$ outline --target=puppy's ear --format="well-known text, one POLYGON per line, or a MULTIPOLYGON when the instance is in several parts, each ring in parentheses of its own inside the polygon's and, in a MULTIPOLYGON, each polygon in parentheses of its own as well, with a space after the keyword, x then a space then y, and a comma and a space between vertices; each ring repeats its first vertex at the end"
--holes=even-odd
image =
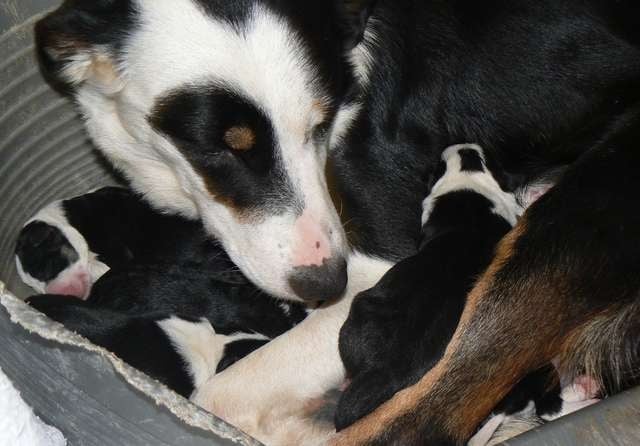
POLYGON ((35 27, 36 43, 42 73, 49 82, 60 91, 71 94, 79 86, 86 82, 91 82, 108 93, 116 93, 121 87, 121 77, 118 65, 118 54, 134 20, 133 8, 129 0, 67 0, 57 9, 38 22, 35 27))
POLYGON ((342 23, 345 39, 345 49, 350 50, 360 43, 363 38, 366 27, 373 10, 378 0, 338 0, 338 6, 340 14, 342 18, 342 23))

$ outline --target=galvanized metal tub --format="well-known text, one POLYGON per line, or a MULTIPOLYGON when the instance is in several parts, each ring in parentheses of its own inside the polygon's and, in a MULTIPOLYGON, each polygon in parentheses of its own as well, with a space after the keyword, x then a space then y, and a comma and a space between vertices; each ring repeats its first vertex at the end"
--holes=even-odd
MULTIPOLYGON (((0 304, 0 366, 43 420, 59 428, 72 445, 250 445, 258 443, 230 426, 198 409, 187 401, 123 363, 108 352, 96 347, 33 311, 20 300, 31 293, 20 281, 15 270, 13 252, 16 236, 23 223, 40 208, 53 200, 78 194, 116 181, 109 168, 92 146, 72 103, 51 90, 41 78, 34 55, 33 24, 48 11, 59 4, 60 0, 4 0, 0 5, 0 304)), ((552 444, 561 445, 611 444, 640 445, 640 388, 546 426, 509 442, 514 445, 552 444)))

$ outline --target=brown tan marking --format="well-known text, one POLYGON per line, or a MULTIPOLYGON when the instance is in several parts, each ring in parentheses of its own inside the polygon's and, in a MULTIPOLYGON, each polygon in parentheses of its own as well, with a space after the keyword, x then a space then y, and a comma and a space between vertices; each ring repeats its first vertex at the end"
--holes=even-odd
POLYGON ((247 151, 253 149, 256 143, 256 137, 254 131, 248 127, 244 126, 235 126, 226 131, 223 140, 232 149, 238 151, 247 151))
POLYGON ((193 166, 194 169, 203 181, 207 191, 215 201, 223 205, 230 210, 238 222, 247 223, 251 221, 251 214, 248 210, 238 206, 236 202, 218 191, 216 182, 206 171, 202 171, 193 166))
POLYGON ((528 258, 518 255, 518 241, 527 233, 524 218, 509 235, 500 243, 496 257, 470 294, 459 326, 450 343, 442 360, 415 385, 400 392, 372 414, 341 433, 332 444, 338 445, 393 444, 411 445, 445 441, 454 444, 462 444, 472 435, 475 428, 522 377, 551 359, 562 347, 562 332, 566 333, 567 320, 549 320, 549 314, 561 314, 557 307, 564 304, 562 298, 555 299, 565 291, 554 285, 552 278, 539 271, 525 275, 511 274, 521 264, 527 264, 528 258), (535 305, 525 305, 526 301, 535 301, 535 305))

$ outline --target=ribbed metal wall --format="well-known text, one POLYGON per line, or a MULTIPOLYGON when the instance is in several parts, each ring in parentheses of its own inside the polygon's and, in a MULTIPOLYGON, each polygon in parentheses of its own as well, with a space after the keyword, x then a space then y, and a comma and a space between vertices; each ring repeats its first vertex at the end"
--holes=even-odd
MULTIPOLYGON (((89 141, 72 104, 52 91, 42 80, 35 61, 32 29, 34 22, 47 11, 59 4, 60 0, 0 0, 0 278, 14 294, 24 298, 31 292, 19 282, 15 270, 13 252, 16 237, 24 222, 39 209, 54 200, 79 194, 114 181, 108 169, 89 141)), ((28 400, 45 420, 55 424, 63 430, 72 444, 91 445, 144 445, 149 444, 218 445, 231 443, 187 428, 152 402, 122 384, 120 378, 102 364, 106 360, 76 349, 50 345, 10 323, 6 314, 0 308, 0 333, 9 344, 0 347, 0 364, 5 360, 5 367, 28 400), (64 376, 56 374, 63 361, 69 369, 69 357, 79 372, 74 374, 87 380, 82 396, 66 401, 64 392, 55 389, 56 400, 46 398, 51 386, 44 387, 47 380, 59 387, 68 386, 68 392, 77 391, 78 383, 70 385, 64 376), (106 438, 97 435, 106 422, 111 428, 106 438), (99 417, 80 417, 95 406, 99 417), (7 355, 7 347, 13 347, 14 356, 7 355), (119 426, 123 419, 131 421, 128 426, 119 426), (102 420, 94 427, 92 421, 102 420)), ((640 444, 640 388, 509 442, 515 446, 539 444, 568 445, 635 445, 640 444)))
POLYGON ((77 114, 69 100, 52 91, 44 82, 39 72, 34 53, 33 24, 43 13, 28 17, 28 11, 43 11, 60 2, 48 1, 3 0, 0 4, 0 30, 6 30, 0 37, 0 278, 13 293, 24 298, 30 292, 16 276, 13 254, 15 239, 24 222, 40 208, 53 200, 83 193, 97 186, 112 182, 107 169, 88 139, 77 114))

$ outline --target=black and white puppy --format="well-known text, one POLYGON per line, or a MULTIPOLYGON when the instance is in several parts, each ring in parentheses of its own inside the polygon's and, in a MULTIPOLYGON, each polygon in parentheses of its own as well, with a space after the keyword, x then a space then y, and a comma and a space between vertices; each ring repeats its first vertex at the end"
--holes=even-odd
POLYGON ((372 411, 398 391, 415 383, 440 360, 459 322, 469 292, 478 276, 490 264, 497 242, 513 227, 523 210, 515 195, 502 189, 488 166, 496 170, 493 164, 487 161, 487 155, 478 145, 456 145, 444 150, 440 170, 444 173, 437 181, 423 204, 422 230, 423 236, 419 252, 395 265, 375 287, 362 293, 355 298, 348 318, 340 333, 340 352, 351 382, 343 394, 336 413, 336 428, 342 430, 372 411))
MULTIPOLYGON (((418 254, 402 261, 392 268, 375 287, 357 296, 340 336, 340 351, 351 381, 340 400, 335 418, 338 430, 344 429, 376 408, 400 390, 414 384, 440 360, 457 326, 469 292, 479 274, 486 268, 493 257, 496 244, 510 230, 524 210, 550 189, 563 171, 559 170, 512 193, 504 191, 496 180, 502 173, 499 166, 477 145, 464 144, 450 147, 444 151, 439 169, 441 173, 430 194, 423 202, 422 230, 423 236, 418 254)), ((595 402, 594 382, 589 382, 587 377, 561 386, 561 380, 553 365, 548 365, 528 375, 504 398, 471 442, 473 446, 487 444, 497 430, 503 438, 516 435, 514 428, 508 426, 516 420, 525 421, 517 423, 519 434, 539 423, 558 418, 595 402)))
MULTIPOLYGON (((590 0, 501 0, 487 5, 472 1, 370 0, 237 0, 68 0, 36 25, 37 47, 45 76, 74 96, 96 145, 148 200, 160 208, 202 219, 208 232, 217 237, 246 276, 267 292, 292 299, 337 298, 345 286, 344 259, 348 244, 326 186, 332 185, 356 249, 368 255, 350 257, 346 302, 317 312, 287 334, 288 342, 274 342, 213 378, 195 401, 269 444, 311 432, 303 425, 283 422, 272 408, 291 414, 344 378, 337 346, 337 334, 355 293, 371 287, 390 264, 414 254, 420 237, 419 204, 427 194, 442 148, 458 141, 477 141, 497 156, 518 186, 560 164, 575 164, 574 181, 540 201, 521 243, 532 248, 513 260, 514 268, 497 279, 511 300, 486 287, 488 305, 468 307, 478 312, 473 330, 460 332, 461 346, 479 344, 495 349, 488 362, 474 354, 487 350, 463 349, 441 369, 466 370, 467 376, 443 373, 415 391, 420 411, 399 404, 386 411, 387 420, 370 419, 357 430, 339 436, 343 444, 367 443, 367 438, 391 438, 402 444, 433 442, 456 444, 467 438, 504 394, 485 390, 499 380, 504 391, 561 350, 574 327, 630 327, 619 323, 585 324, 588 319, 612 314, 631 322, 638 319, 636 268, 640 251, 632 242, 635 217, 636 153, 640 74, 640 37, 637 2, 590 0), (580 266, 570 293, 554 293, 566 289, 566 263, 580 266), (446 398, 432 398, 435 386, 469 390, 470 399, 449 391, 446 398), (406 427, 394 411, 420 413, 406 427), (515 335, 496 340, 496 331, 509 324, 515 335), (528 337, 530 325, 547 329, 538 338, 528 337), (265 372, 274 379, 265 387, 256 374, 265 372), (539 271, 565 271, 542 279, 539 271), (522 352, 520 364, 512 361, 513 350, 522 352), (612 312, 600 312, 602 302, 608 302, 612 312), (532 289, 520 287, 524 276, 532 289), (567 317, 548 318, 550 311, 567 317), (549 233, 546 221, 557 225, 549 233)), ((572 337, 576 339, 626 339, 621 328, 612 335, 572 337)), ((607 353, 614 365, 629 363, 628 355, 607 353)), ((626 348, 599 343, 601 351, 623 352, 626 348)))
POLYGON ((581 376, 570 382, 564 382, 554 366, 550 364, 530 374, 520 381, 493 411, 475 435, 470 440, 467 446, 491 446, 496 445, 536 427, 557 419, 600 401, 601 390, 595 380, 586 376, 581 376))
POLYGON ((357 44, 349 14, 332 2, 217 1, 181 0, 128 0, 92 2, 68 0, 47 20, 40 21, 36 28, 43 71, 57 85, 74 93, 76 103, 81 107, 89 133, 111 162, 126 175, 132 187, 158 208, 202 220, 207 231, 216 237, 243 272, 266 292, 293 300, 322 300, 339 297, 346 286, 347 240, 325 182, 324 169, 330 127, 348 83, 344 46, 357 44), (79 49, 73 42, 101 41, 100 47, 79 49))
POLYGON ((22 229, 16 248, 16 257, 21 277, 38 291, 52 293, 32 297, 27 301, 34 307, 95 343, 110 350, 127 362, 157 379, 184 396, 188 396, 208 378, 292 327, 306 317, 306 310, 299 305, 279 302, 267 296, 247 281, 218 245, 206 235, 200 223, 157 213, 130 191, 119 188, 105 188, 82 196, 53 203, 41 211, 22 229))
POLYGON ((15 249, 17 269, 23 281, 40 293, 70 295, 86 299, 90 292, 92 284, 111 268, 121 269, 135 263, 140 264, 166 262, 207 262, 206 266, 215 270, 232 269, 234 265, 212 239, 204 234, 201 223, 177 216, 163 214, 156 211, 129 190, 116 187, 106 187, 84 195, 51 203, 40 211, 26 223, 19 235, 15 249))

